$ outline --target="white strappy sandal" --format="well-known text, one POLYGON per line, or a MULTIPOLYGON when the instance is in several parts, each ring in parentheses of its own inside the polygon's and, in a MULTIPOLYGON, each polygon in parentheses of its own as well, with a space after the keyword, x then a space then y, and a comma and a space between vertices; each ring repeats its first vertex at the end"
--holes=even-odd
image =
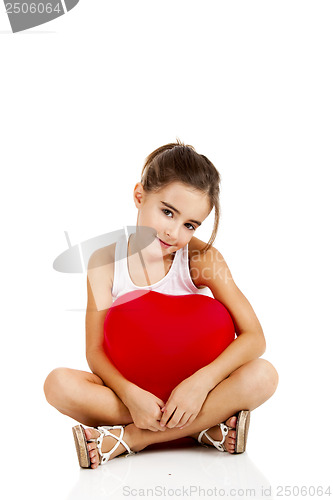
POLYGON ((205 436, 219 451, 223 452, 227 451, 224 446, 224 442, 229 430, 236 430, 235 450, 233 454, 237 454, 245 452, 248 432, 250 420, 250 411, 246 410, 241 410, 236 414, 237 418, 236 428, 228 426, 224 423, 218 424, 221 430, 222 436, 222 440, 220 441, 213 440, 207 433, 208 429, 201 431, 197 439, 200 444, 206 447, 210 447, 201 441, 202 437, 205 436))
POLYGON ((87 442, 97 442, 97 448, 100 459, 99 465, 107 463, 111 455, 118 447, 120 443, 126 448, 128 452, 126 455, 122 454, 117 456, 125 457, 136 454, 138 452, 133 452, 122 438, 124 434, 124 426, 105 426, 93 428, 100 432, 100 435, 96 438, 92 438, 87 441, 83 425, 77 425, 72 428, 73 433, 80 467, 85 468, 89 468, 91 464, 87 442), (116 443, 110 451, 103 453, 101 452, 103 440, 105 436, 110 436, 116 439, 116 443), (117 436, 108 431, 114 429, 121 429, 120 435, 117 436))

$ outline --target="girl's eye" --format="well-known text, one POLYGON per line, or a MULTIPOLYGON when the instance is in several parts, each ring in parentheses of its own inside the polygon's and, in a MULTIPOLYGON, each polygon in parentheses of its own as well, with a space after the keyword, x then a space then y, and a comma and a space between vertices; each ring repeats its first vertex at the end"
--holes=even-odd
MULTIPOLYGON (((191 224, 190 223, 186 223, 185 226, 192 231, 195 231, 196 229, 196 227, 195 227, 191 224), (191 227, 188 227, 189 226, 191 227)), ((173 214, 169 209, 162 209, 162 212, 169 217, 169 215, 168 215, 169 214, 174 215, 173 214), (169 213, 168 214, 167 214, 166 212, 167 212, 169 213)))

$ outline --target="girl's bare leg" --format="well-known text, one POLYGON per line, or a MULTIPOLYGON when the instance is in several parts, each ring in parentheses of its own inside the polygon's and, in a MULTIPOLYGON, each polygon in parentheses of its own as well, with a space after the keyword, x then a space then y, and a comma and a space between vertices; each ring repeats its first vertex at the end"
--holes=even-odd
MULTIPOLYGON (((167 428, 163 431, 154 432, 137 428, 133 423, 126 426, 123 438, 133 451, 139 451, 151 444, 169 441, 189 436, 195 437, 204 429, 211 428, 209 433, 213 439, 221 440, 221 435, 216 436, 212 434, 218 430, 213 428, 219 423, 229 419, 227 423, 233 425, 230 417, 240 410, 244 409, 253 410, 269 399, 275 391, 278 383, 278 376, 274 367, 267 361, 263 359, 257 359, 245 364, 236 370, 227 378, 218 384, 208 395, 200 412, 192 424, 182 430, 178 428, 167 428)), ((94 469, 98 464, 98 456, 95 443, 89 443, 90 455, 94 469)), ((106 437, 103 442, 102 452, 108 451, 115 445, 115 439, 111 437, 106 437)), ((236 431, 230 431, 226 440, 228 451, 232 451, 232 445, 236 431)), ((98 437, 99 432, 93 429, 86 429, 87 439, 98 437)), ((112 458, 126 451, 121 443, 111 456, 112 458)), ((119 429, 112 432, 119 433, 119 429)))
POLYGON ((56 368, 47 377, 44 384, 44 391, 47 401, 62 413, 85 425, 91 426, 128 424, 133 422, 131 415, 127 408, 119 398, 112 390, 105 386, 101 378, 92 373, 66 368, 56 368))

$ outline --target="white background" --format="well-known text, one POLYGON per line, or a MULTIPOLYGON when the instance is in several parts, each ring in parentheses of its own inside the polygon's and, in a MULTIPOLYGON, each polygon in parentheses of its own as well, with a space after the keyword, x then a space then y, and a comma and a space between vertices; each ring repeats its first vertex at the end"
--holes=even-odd
MULTIPOLYGON (((72 421, 49 406, 44 399, 43 384, 46 375, 58 365, 87 370, 84 351, 84 310, 86 303, 86 275, 57 273, 52 266, 53 260, 68 246, 63 232, 67 230, 72 244, 136 223, 136 212, 131 193, 140 176, 145 157, 156 148, 178 137, 208 157, 220 171, 222 179, 221 206, 223 216, 215 245, 225 257, 236 282, 251 303, 263 327, 267 342, 265 357, 276 366, 281 380, 274 397, 253 413, 247 454, 272 485, 328 485, 332 440, 331 423, 332 249, 332 95, 333 7, 331 2, 287 1, 141 1, 81 0, 74 10, 54 21, 26 32, 12 34, 3 7, 0 14, 1 72, 0 89, 1 192, 2 388, 2 457, 13 492, 7 498, 45 498, 66 499, 78 469, 71 434, 72 421)), ((196 235, 207 242, 214 224, 210 217, 196 235)))

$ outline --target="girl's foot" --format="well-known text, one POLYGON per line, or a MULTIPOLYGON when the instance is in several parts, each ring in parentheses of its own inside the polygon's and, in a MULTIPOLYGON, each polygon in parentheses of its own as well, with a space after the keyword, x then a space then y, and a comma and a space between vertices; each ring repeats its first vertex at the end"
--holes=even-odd
MULTIPOLYGON (((236 434, 236 430, 229 430, 224 442, 224 446, 226 450, 230 453, 234 453, 235 449, 236 434)), ((223 437, 219 426, 217 425, 208 430, 207 433, 212 439, 217 441, 221 441, 223 437)), ((236 428, 237 418, 235 415, 226 420, 225 424, 235 429, 236 428)), ((207 439, 204 434, 201 439, 202 443, 212 446, 214 445, 207 439)), ((190 436, 197 439, 200 433, 194 434, 190 436)))
MULTIPOLYGON (((136 430, 134 424, 130 424, 124 427, 124 433, 122 438, 126 443, 132 451, 140 451, 138 446, 134 443, 137 443, 137 439, 135 439, 136 430)), ((96 442, 87 443, 91 464, 91 468, 97 468, 100 463, 100 455, 99 455, 96 442)), ((111 436, 105 436, 103 440, 101 449, 102 453, 106 453, 110 451, 115 445, 118 441, 111 436)), ((100 432, 95 428, 85 428, 84 430, 87 440, 98 438, 100 436, 100 432)), ((120 442, 118 446, 110 456, 109 460, 128 451, 120 442)), ((113 429, 109 431, 116 436, 120 436, 121 429, 113 429)))

